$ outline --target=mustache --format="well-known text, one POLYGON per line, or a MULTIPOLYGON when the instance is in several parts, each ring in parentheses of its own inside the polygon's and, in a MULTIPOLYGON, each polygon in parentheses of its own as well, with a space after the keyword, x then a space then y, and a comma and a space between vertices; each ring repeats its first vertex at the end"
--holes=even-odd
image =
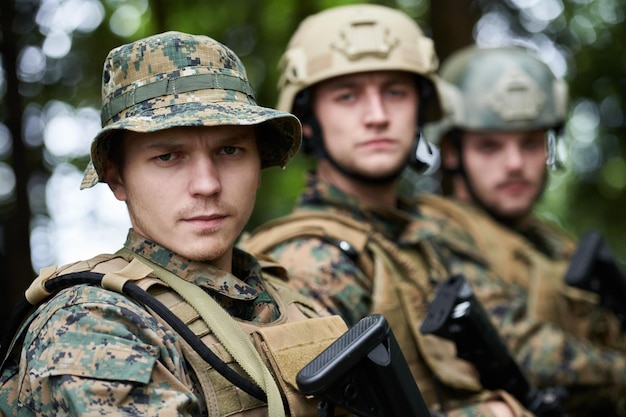
POLYGON ((237 214, 238 210, 234 205, 228 204, 220 200, 218 201, 210 201, 204 200, 195 202, 182 208, 177 211, 177 216, 180 218, 195 218, 193 217, 220 215, 220 216, 237 214))
POLYGON ((504 187, 513 184, 515 184, 532 185, 532 181, 527 180, 523 175, 516 174, 512 174, 514 175, 510 175, 502 181, 498 182, 497 187, 504 187))

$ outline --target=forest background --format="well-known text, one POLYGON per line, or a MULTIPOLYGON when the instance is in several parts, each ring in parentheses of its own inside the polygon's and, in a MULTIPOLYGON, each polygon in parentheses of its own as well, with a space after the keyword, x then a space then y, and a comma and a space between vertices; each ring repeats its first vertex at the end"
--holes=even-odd
MULTIPOLYGON (((105 184, 78 192, 82 172, 88 161, 89 143, 99 129, 100 87, 103 60, 110 49, 151 34, 172 30, 208 35, 231 47, 243 60, 260 104, 272 107, 276 101, 276 84, 279 76, 276 66, 291 34, 305 16, 326 8, 356 1, 219 0, 3 0, 0 4, 0 254, 3 258, 0 276, 0 325, 9 315, 40 268, 91 257, 99 252, 112 252, 122 245, 129 222, 123 204, 113 200, 105 184)), ((565 169, 551 173, 548 189, 536 212, 579 236, 591 229, 600 230, 620 263, 626 259, 625 221, 626 179, 624 102, 626 98, 626 0, 390 0, 368 2, 399 8, 414 18, 431 39, 441 60, 458 48, 473 43, 490 46, 516 43, 532 47, 570 86, 569 120, 558 150, 565 169)), ((249 228, 290 211, 303 185, 304 172, 313 165, 301 154, 283 170, 271 168, 263 173, 263 183, 249 228)))

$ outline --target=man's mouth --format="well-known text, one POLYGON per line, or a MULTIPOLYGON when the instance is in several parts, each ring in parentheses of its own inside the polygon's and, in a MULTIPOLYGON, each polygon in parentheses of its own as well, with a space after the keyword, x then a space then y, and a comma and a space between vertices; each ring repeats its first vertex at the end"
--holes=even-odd
POLYGON ((211 214, 209 215, 198 215, 190 217, 185 218, 184 221, 189 224, 191 224, 202 227, 213 227, 217 226, 223 222, 228 216, 224 214, 211 214))
POLYGON ((362 142, 357 146, 359 147, 371 149, 373 148, 376 149, 385 149, 396 145, 396 141, 386 138, 376 138, 378 139, 373 139, 362 142))
POLYGON ((498 188, 508 193, 513 194, 518 194, 528 189, 530 185, 527 181, 509 181, 501 184, 498 188))

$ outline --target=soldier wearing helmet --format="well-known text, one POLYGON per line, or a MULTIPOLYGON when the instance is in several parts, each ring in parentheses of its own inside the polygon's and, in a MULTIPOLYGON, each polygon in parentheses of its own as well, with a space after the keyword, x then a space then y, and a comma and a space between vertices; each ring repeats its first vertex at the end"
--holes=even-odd
MULTIPOLYGON (((597 307, 597 295, 567 286, 564 278, 576 246, 575 240, 566 232, 532 214, 534 205, 543 194, 549 167, 557 164, 554 147, 566 121, 567 86, 563 80, 556 77, 547 65, 529 51, 520 47, 481 48, 469 46, 454 53, 442 63, 438 85, 444 109, 442 119, 425 127, 428 137, 441 146, 442 190, 447 198, 425 194, 419 197, 418 203, 425 215, 466 229, 492 270, 504 280, 509 305, 519 305, 528 319, 523 327, 509 326, 504 333, 518 359, 538 386, 564 385, 572 394, 567 401, 570 415, 621 415, 624 405, 616 405, 615 399, 624 398, 626 354, 620 323, 614 314, 597 307), (552 332, 528 334, 534 323, 548 323, 555 328, 552 332), (527 344, 513 344, 525 339, 527 344)), ((496 320, 504 319, 499 312, 495 314, 496 320)))
MULTIPOLYGON (((466 415, 469 409, 477 415, 523 415, 526 411, 505 392, 488 392, 483 389, 471 364, 455 357, 454 348, 449 342, 419 332, 429 299, 433 298, 436 282, 455 272, 448 260, 456 256, 446 248, 440 249, 437 243, 442 232, 450 235, 463 259, 479 259, 460 230, 444 230, 445 225, 427 221, 396 193, 400 175, 407 165, 436 166, 437 157, 420 135, 421 124, 437 115, 439 110, 433 77, 438 64, 432 41, 407 14, 384 6, 360 4, 330 8, 306 18, 294 33, 280 62, 279 109, 296 113, 303 125, 303 150, 316 158, 316 169, 307 175, 307 185, 292 215, 270 221, 241 240, 241 246, 252 252, 268 253, 286 267, 292 277, 290 284, 304 294, 321 301, 330 312, 339 314, 351 325, 370 313, 383 313, 391 326, 428 406, 455 415, 466 415)), ((485 274, 478 263, 471 263, 469 274, 485 274)))
POLYGON ((27 301, 40 307, 24 321, 3 364, 0 382, 0 415, 108 415, 317 416, 317 403, 297 393, 291 382, 295 377, 294 363, 306 363, 347 329, 341 318, 328 316, 319 306, 286 287, 284 270, 275 264, 259 260, 232 245, 251 214, 262 167, 284 166, 299 148, 302 127, 294 115, 257 105, 241 61, 230 49, 208 37, 169 31, 112 49, 104 64, 102 91, 102 129, 92 142, 90 163, 82 183, 83 189, 104 181, 119 200, 126 202, 132 226, 121 251, 60 267, 45 268, 27 292, 27 301), (280 356, 272 349, 280 341, 280 356))
POLYGON ((432 141, 439 142, 445 153, 443 169, 445 193, 466 201, 470 200, 495 218, 505 223, 517 223, 527 217, 542 193, 546 182, 546 164, 555 165, 555 139, 564 126, 567 100, 567 86, 563 80, 556 78, 548 66, 526 50, 518 47, 492 48, 477 48, 472 46, 459 51, 445 62, 440 71, 442 80, 440 87, 445 94, 448 112, 432 133, 432 141))

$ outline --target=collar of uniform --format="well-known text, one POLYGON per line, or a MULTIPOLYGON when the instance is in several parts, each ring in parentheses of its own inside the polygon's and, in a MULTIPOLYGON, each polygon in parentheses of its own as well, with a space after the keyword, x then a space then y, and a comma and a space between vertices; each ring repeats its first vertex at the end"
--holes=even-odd
POLYGON ((514 233, 518 233, 531 243, 537 250, 551 259, 557 260, 570 259, 576 248, 575 239, 562 230, 558 229, 554 224, 533 215, 530 215, 523 221, 512 227, 514 233))
POLYGON ((166 248, 141 236, 131 228, 124 246, 131 251, 153 262, 175 274, 181 278, 194 283, 200 287, 206 288, 233 299, 244 300, 252 300, 257 298, 259 294, 258 289, 263 287, 260 281, 260 265, 251 255, 236 249, 233 254, 233 272, 236 276, 207 263, 189 260, 178 255, 166 248))
POLYGON ((415 206, 400 199, 397 206, 393 208, 382 206, 362 204, 355 196, 346 193, 329 183, 320 180, 314 172, 307 173, 306 188, 299 200, 299 207, 309 210, 335 211, 358 221, 366 222, 372 225, 374 229, 382 233, 388 238, 403 246, 408 246, 426 238, 437 235, 441 229, 437 222, 426 220, 420 215, 415 206))

